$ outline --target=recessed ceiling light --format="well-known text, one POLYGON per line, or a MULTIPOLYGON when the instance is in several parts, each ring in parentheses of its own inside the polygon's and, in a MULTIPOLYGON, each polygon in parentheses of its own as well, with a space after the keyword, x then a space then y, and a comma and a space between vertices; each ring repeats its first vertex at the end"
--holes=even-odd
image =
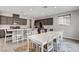
POLYGON ((10 9, 7 9, 7 11, 10 11, 10 9))
POLYGON ((32 11, 32 9, 29 10, 32 11))
POLYGON ((57 8, 55 5, 54 8, 57 8))

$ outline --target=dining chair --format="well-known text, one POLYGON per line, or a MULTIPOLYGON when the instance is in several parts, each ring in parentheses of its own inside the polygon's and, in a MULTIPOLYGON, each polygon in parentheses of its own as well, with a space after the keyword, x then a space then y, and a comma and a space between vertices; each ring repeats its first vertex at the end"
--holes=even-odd
POLYGON ((18 42, 23 40, 24 39, 23 34, 23 30, 17 29, 14 31, 13 30, 12 37, 12 41, 14 42, 18 42))
POLYGON ((32 35, 38 34, 37 29, 38 28, 32 30, 32 35))
POLYGON ((53 52, 54 51, 53 40, 50 34, 49 37, 47 41, 47 43, 48 44, 44 45, 44 51, 47 52, 53 52))
POLYGON ((46 30, 42 29, 41 28, 40 33, 45 33, 45 31, 46 30))
POLYGON ((60 52, 62 50, 63 46, 63 35, 64 31, 60 31, 59 34, 60 35, 57 41, 57 51, 60 52))
POLYGON ((5 29, 5 42, 10 41, 8 40, 12 40, 12 31, 8 30, 10 29, 5 29))
POLYGON ((23 37, 25 41, 27 38, 27 29, 24 29, 23 32, 23 37))

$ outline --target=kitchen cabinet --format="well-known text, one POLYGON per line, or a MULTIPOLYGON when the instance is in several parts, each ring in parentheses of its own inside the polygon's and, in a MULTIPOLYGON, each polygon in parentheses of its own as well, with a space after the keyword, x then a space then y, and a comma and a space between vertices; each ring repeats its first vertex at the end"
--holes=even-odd
POLYGON ((35 20, 35 24, 34 22, 35 26, 35 27, 39 26, 40 21, 42 24, 43 25, 53 25, 53 18, 45 18, 47 19, 43 19, 35 20))
POLYGON ((0 19, 0 24, 3 25, 11 25, 15 23, 15 22, 19 24, 20 25, 27 25, 27 19, 19 18, 15 17, 17 18, 6 16, 2 16, 1 14, 0 19))
POLYGON ((0 30, 0 38, 5 37, 5 31, 4 30, 0 30))
POLYGON ((18 18, 14 18, 14 22, 20 25, 27 25, 27 20, 26 19, 18 18))
POLYGON ((0 24, 3 25, 12 25, 13 23, 13 18, 11 17, 4 16, 0 16, 0 24))

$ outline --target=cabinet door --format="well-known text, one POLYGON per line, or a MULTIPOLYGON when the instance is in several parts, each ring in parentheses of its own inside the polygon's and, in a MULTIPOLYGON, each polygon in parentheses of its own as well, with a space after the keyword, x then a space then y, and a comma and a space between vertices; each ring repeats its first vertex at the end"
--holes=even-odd
POLYGON ((26 19, 22 19, 22 23, 23 25, 27 25, 27 20, 26 19))
POLYGON ((4 30, 0 30, 0 38, 5 37, 5 31, 4 30))
POLYGON ((49 25, 53 25, 53 18, 48 18, 47 23, 49 25))
POLYGON ((1 17, 1 24, 6 25, 12 25, 13 23, 13 18, 12 17, 2 16, 1 17))
POLYGON ((23 20, 21 19, 19 19, 19 25, 23 25, 23 20))
POLYGON ((14 22, 15 23, 19 24, 19 18, 13 18, 14 22))
POLYGON ((19 20, 19 24, 22 25, 26 25, 27 23, 26 19, 22 19, 20 18, 19 20))
POLYGON ((12 25, 13 23, 13 18, 11 17, 7 17, 7 23, 8 25, 12 25))
POLYGON ((6 25, 7 23, 7 18, 3 16, 1 16, 1 23, 2 25, 6 25))
POLYGON ((26 19, 18 18, 11 17, 5 16, 0 16, 0 24, 5 25, 13 25, 11 24, 16 23, 20 25, 26 25, 27 24, 27 20, 26 19))
POLYGON ((43 20, 41 20, 41 21, 43 25, 49 25, 47 23, 49 22, 45 19, 43 20))

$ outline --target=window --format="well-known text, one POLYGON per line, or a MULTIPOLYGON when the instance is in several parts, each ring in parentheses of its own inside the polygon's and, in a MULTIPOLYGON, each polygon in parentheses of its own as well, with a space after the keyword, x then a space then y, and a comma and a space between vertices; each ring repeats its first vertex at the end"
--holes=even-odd
POLYGON ((67 15, 59 16, 58 19, 59 22, 58 23, 62 25, 70 25, 70 23, 71 15, 69 14, 67 15))

